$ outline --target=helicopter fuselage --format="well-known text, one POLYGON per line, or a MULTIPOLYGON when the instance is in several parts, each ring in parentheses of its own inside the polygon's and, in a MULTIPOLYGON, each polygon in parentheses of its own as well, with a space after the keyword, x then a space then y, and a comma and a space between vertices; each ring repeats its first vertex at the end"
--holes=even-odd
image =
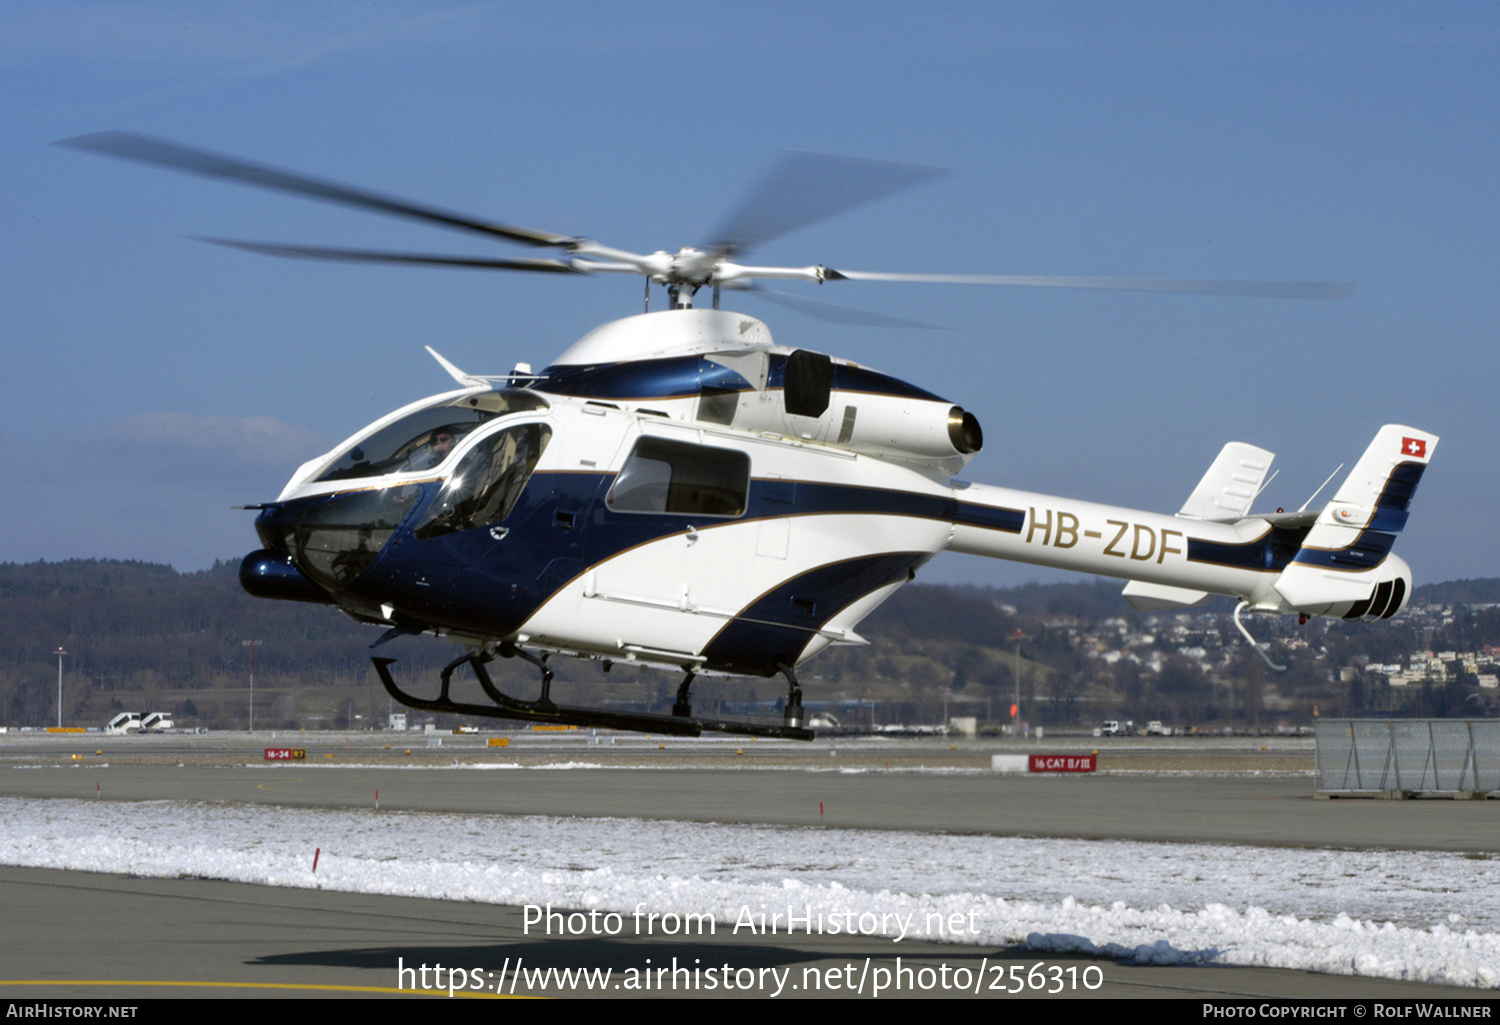
POLYGON ((482 380, 398 410, 302 468, 256 522, 265 548, 247 558, 242 577, 254 594, 334 603, 356 618, 401 632, 436 633, 483 651, 505 643, 545 652, 714 673, 768 676, 805 661, 833 643, 860 643, 858 623, 936 554, 948 550, 1124 578, 1170 604, 1189 605, 1209 593, 1236 595, 1254 609, 1342 616, 1384 581, 1380 615, 1396 612, 1409 592, 1409 570, 1386 551, 1357 550, 1333 568, 1354 582, 1348 595, 1318 592, 1300 604, 1287 601, 1274 585, 1303 553, 1313 521, 1247 517, 1218 522, 1145 512, 965 482, 954 477, 983 444, 975 418, 937 396, 857 364, 776 346, 759 320, 716 310, 679 310, 628 318, 590 334, 538 375, 520 372, 502 382, 482 380))

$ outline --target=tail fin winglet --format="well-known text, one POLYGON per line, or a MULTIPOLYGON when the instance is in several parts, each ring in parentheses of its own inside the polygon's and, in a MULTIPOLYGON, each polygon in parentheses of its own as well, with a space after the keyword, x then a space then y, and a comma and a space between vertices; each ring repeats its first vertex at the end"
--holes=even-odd
POLYGON ((1226 444, 1178 513, 1179 517, 1206 520, 1232 521, 1247 516, 1252 502, 1261 489, 1274 457, 1274 453, 1245 443, 1231 442, 1226 444))

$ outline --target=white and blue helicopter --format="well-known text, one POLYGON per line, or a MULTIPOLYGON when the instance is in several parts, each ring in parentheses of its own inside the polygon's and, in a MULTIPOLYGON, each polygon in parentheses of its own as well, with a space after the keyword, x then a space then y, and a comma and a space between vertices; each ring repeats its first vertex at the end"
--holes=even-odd
POLYGON ((736 263, 756 244, 932 177, 933 169, 848 158, 791 155, 704 247, 639 255, 579 238, 490 222, 135 135, 107 133, 66 140, 62 145, 278 190, 560 252, 552 258, 491 259, 206 239, 274 256, 572 274, 633 273, 667 288, 671 307, 599 326, 538 372, 524 363, 500 377, 469 375, 429 348, 457 387, 394 411, 298 469, 275 501, 255 506, 261 547, 242 562, 242 586, 259 597, 333 604, 356 620, 386 628, 381 640, 409 633, 450 638, 466 649, 443 670, 437 698, 420 698, 397 687, 387 658, 372 659, 387 690, 405 705, 440 712, 695 736, 706 731, 810 740, 796 668, 832 644, 859 644, 858 624, 941 550, 1125 578, 1124 594, 1139 610, 1189 607, 1218 594, 1236 598, 1235 623, 1257 653, 1242 612, 1371 619, 1395 616, 1411 596, 1410 568, 1391 551, 1438 436, 1407 426, 1385 425, 1323 508, 1252 514, 1274 454, 1249 444, 1229 442, 1175 515, 1151 513, 957 480, 984 442, 977 418, 943 397, 849 360, 777 345, 763 321, 719 308, 720 290, 746 290, 826 318, 873 325, 891 320, 764 289, 760 280, 874 280, 1072 287, 1320 299, 1348 295, 1348 284, 906 274, 736 263), (684 674, 671 716, 561 705, 550 698, 552 655, 670 669, 684 674), (697 676, 783 676, 788 687, 782 724, 694 717, 690 694, 697 676), (484 668, 496 656, 524 658, 541 672, 540 695, 528 701, 501 692, 484 668), (452 673, 468 664, 492 704, 452 700, 452 673), (712 285, 713 309, 693 308, 695 293, 712 285))

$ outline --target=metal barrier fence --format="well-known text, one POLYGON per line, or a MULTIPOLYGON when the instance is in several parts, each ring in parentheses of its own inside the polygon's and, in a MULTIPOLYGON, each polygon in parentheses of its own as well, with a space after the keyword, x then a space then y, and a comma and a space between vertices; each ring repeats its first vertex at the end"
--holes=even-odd
POLYGON ((1424 793, 1483 796, 1487 792, 1500 791, 1500 720, 1412 719, 1326 719, 1319 722, 1316 735, 1316 768, 1320 795, 1359 794, 1402 796, 1424 793))

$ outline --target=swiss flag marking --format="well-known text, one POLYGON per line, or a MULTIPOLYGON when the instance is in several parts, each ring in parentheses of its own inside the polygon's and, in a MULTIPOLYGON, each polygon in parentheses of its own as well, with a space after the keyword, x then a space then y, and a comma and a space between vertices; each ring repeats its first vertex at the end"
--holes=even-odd
POLYGON ((1425 439, 1403 437, 1402 452, 1406 455, 1421 458, 1426 456, 1426 443, 1425 439))

